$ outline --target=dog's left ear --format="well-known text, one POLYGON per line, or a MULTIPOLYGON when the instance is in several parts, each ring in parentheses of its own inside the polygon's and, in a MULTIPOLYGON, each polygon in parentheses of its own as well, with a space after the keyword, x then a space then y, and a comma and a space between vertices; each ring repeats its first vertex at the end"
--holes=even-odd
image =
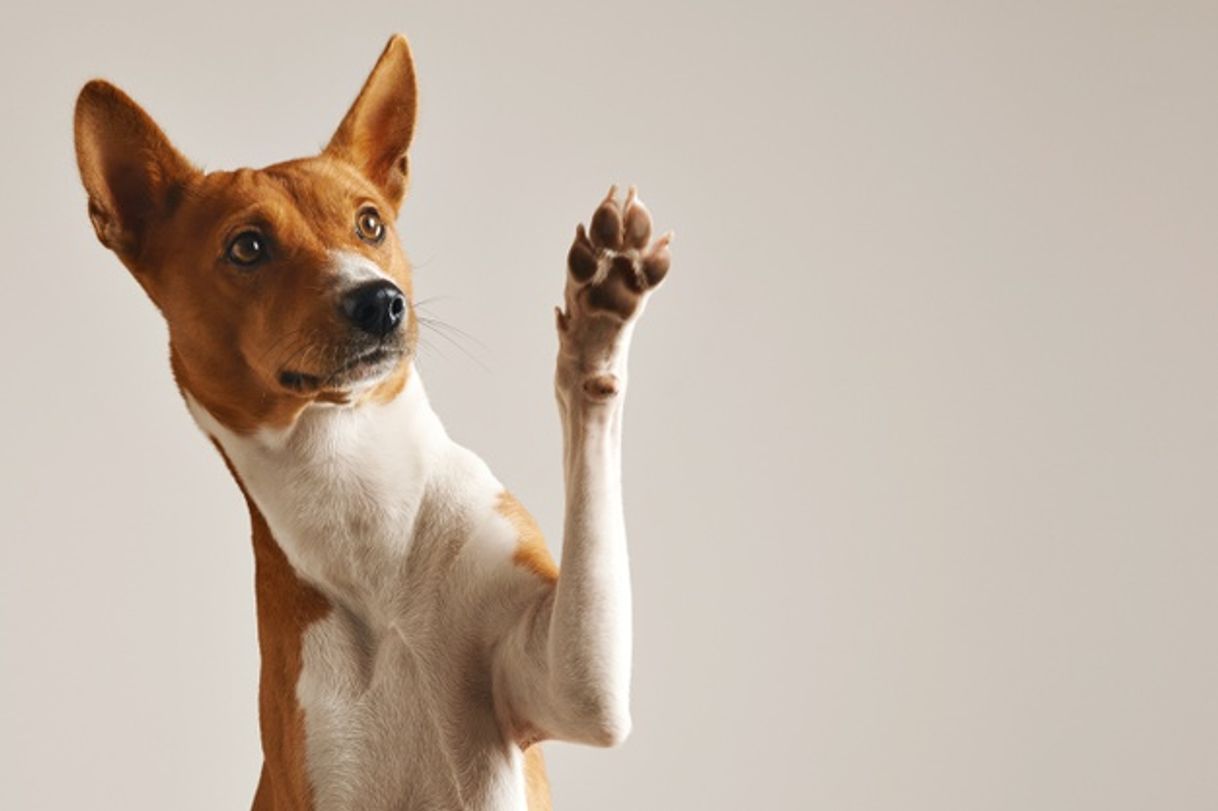
POLYGON ((325 150, 325 154, 347 161, 358 169, 379 188, 396 210, 404 196, 408 174, 407 150, 413 135, 417 105, 415 72, 407 39, 399 34, 391 38, 356 99, 325 150))

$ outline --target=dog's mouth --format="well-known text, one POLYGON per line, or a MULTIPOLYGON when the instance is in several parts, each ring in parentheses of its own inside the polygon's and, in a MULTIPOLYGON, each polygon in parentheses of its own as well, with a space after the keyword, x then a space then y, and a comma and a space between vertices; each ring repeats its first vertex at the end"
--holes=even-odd
POLYGON ((279 373, 278 380, 281 386, 297 394, 307 394, 322 391, 341 391, 363 385, 369 385, 388 375, 396 367, 406 354, 406 348, 399 345, 377 345, 351 354, 326 374, 315 374, 296 370, 286 369, 279 373))

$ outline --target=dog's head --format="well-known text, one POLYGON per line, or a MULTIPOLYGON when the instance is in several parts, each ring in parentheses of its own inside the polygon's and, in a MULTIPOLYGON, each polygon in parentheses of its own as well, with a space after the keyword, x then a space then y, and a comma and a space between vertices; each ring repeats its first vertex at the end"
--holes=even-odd
POLYGON ((353 403, 394 397, 403 386, 418 334, 411 296, 411 273, 393 225, 409 179, 406 154, 415 123, 416 87, 409 47, 402 36, 393 37, 327 147, 320 155, 256 169, 202 173, 177 151, 151 118, 121 90, 101 80, 88 83, 79 94, 75 114, 76 152, 93 225, 101 242, 117 254, 167 319, 173 365, 179 384, 221 421, 237 431, 289 424, 311 402, 353 403))

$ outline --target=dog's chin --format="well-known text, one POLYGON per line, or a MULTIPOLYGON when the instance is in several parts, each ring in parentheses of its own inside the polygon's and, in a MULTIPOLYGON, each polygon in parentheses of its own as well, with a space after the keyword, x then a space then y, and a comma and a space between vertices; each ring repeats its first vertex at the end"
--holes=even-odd
POLYGON ((405 353, 403 347, 376 347, 356 356, 344 364, 331 375, 325 386, 326 390, 335 391, 368 388, 380 382, 391 375, 404 359, 405 353))
POLYGON ((341 400, 352 394, 372 388, 392 375, 406 359, 408 352, 404 346, 382 346, 378 345, 358 352, 329 372, 322 374, 313 374, 301 371, 285 370, 278 375, 279 386, 291 393, 302 396, 317 396, 330 400, 341 400))

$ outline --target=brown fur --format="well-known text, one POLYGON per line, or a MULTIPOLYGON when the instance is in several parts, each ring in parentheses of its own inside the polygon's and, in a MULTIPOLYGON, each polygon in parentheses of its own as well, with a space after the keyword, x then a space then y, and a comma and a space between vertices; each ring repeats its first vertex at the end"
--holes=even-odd
MULTIPOLYGON (((343 402, 345 396, 332 373, 351 357, 350 328, 338 313, 336 280, 329 275, 330 250, 364 253, 412 299, 411 272, 392 225, 407 185, 405 153, 413 133, 415 106, 414 71, 405 39, 394 37, 325 151, 320 155, 256 169, 202 173, 179 153, 151 118, 121 90, 103 81, 88 82, 78 98, 75 119, 77 159, 89 200, 89 213, 99 239, 119 256, 164 315, 169 327, 172 363, 179 384, 228 427, 239 432, 288 425, 313 401, 343 402), (252 227, 265 235, 270 259, 253 269, 234 267, 225 257, 230 238, 252 227), (353 227, 358 210, 369 205, 381 212, 387 235, 378 246, 361 241, 353 227), (282 382, 285 371, 317 378, 317 385, 289 386, 282 382)), ((406 327, 399 335, 400 364, 404 368, 417 341, 417 322, 411 306, 406 327)), ((400 368, 369 396, 389 400, 405 385, 400 368)))
MULTIPOLYGON (((299 391, 283 385, 278 378, 285 371, 323 376, 343 355, 349 327, 340 320, 334 297, 338 292, 327 274, 330 250, 340 249, 362 253, 377 263, 410 298, 412 291, 410 270, 391 226, 382 245, 371 247, 357 238, 349 225, 355 211, 365 202, 390 210, 371 184, 344 163, 325 155, 276 165, 259 171, 216 172, 190 181, 179 213, 159 231, 146 250, 155 275, 144 283, 169 323, 173 366, 179 383, 220 421, 238 432, 289 425, 311 401, 341 399, 338 393, 321 388, 299 391), (248 271, 226 266, 219 248, 229 233, 253 223, 270 233, 284 255, 271 257, 274 264, 248 271)), ((404 384, 404 360, 401 369, 373 392, 387 400, 404 384)), ((413 351, 418 328, 412 312, 402 339, 405 352, 413 351)))
POLYGON ((260 784, 257 797, 264 798, 264 806, 255 805, 255 809, 312 809, 312 791, 306 770, 304 717, 294 695, 302 666, 302 639, 307 626, 326 617, 332 607, 318 591, 299 580, 257 509, 250 503, 255 553, 259 640, 262 661, 259 695, 260 724, 264 754, 268 766, 263 773, 267 787, 260 784))
POLYGON ((255 566, 255 581, 258 633, 261 661, 259 693, 259 715, 264 761, 252 811, 306 811, 313 808, 312 791, 306 770, 304 716, 296 698, 296 686, 302 667, 302 642, 304 633, 310 625, 325 618, 333 608, 322 594, 299 578, 271 533, 266 521, 246 492, 239 476, 218 443, 213 442, 245 498, 251 519, 255 566))
POLYGON ((533 572, 542 578, 552 583, 557 581, 559 570, 552 557, 540 528, 530 513, 511 493, 504 491, 499 497, 496 510, 511 523, 518 535, 517 547, 513 557, 514 563, 533 572))
MULTIPOLYGON (((549 550, 539 526, 524 506, 507 490, 500 494, 496 507, 497 511, 511 523, 518 536, 517 547, 513 557, 514 563, 532 572, 550 583, 557 583, 559 570, 549 550)), ((534 744, 525 747, 525 772, 527 797, 529 811, 551 811, 551 798, 544 760, 540 746, 534 744)))
POLYGON ((552 807, 550 790, 546 770, 544 758, 540 746, 535 745, 528 748, 525 752, 525 770, 527 803, 528 811, 551 811, 552 807))

